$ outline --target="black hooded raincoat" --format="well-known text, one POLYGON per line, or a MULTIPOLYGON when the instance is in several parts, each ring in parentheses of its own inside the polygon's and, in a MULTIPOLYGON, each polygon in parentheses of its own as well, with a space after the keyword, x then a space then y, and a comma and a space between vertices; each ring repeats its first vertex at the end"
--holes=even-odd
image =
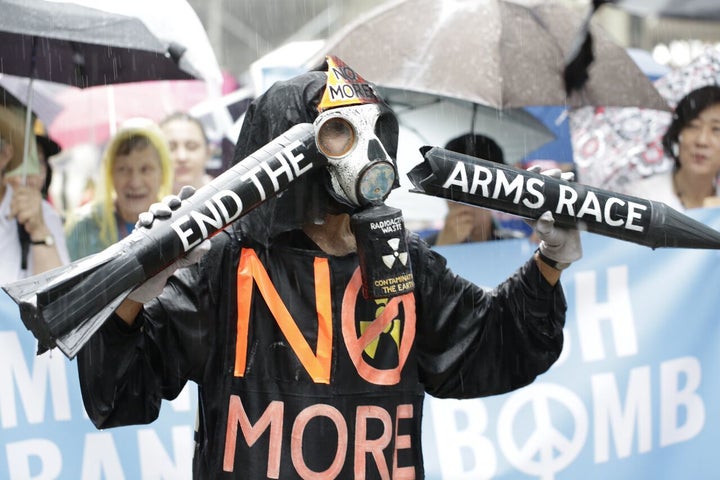
MULTIPOLYGON (((566 305, 560 284, 549 286, 532 259, 494 290, 485 290, 450 272, 444 259, 413 234, 406 234, 415 285, 415 291, 389 299, 366 300, 362 294, 357 254, 340 257, 326 255, 298 228, 305 213, 291 193, 266 203, 212 238, 212 248, 199 264, 176 272, 159 298, 147 304, 132 328, 113 316, 79 353, 78 362, 82 393, 87 412, 97 428, 149 423, 157 418, 162 399, 174 399, 189 380, 197 383, 199 392, 194 477, 205 479, 238 478, 422 478, 421 419, 424 393, 443 398, 472 398, 508 392, 528 384, 552 365, 561 351, 566 305)), ((244 158, 294 124, 313 120, 325 73, 313 72, 277 85, 252 105, 240 136, 236 158, 244 158)))

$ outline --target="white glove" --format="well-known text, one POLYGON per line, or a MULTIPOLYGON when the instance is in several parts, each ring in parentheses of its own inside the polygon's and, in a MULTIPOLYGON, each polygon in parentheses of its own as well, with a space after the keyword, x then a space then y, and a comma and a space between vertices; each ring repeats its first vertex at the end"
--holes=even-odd
POLYGON ((129 294, 128 299, 144 304, 159 296, 166 284, 168 279, 177 269, 189 266, 199 262, 202 257, 211 250, 211 241, 207 239, 192 249, 184 256, 173 263, 152 277, 148 279, 129 294))
MULTIPOLYGON (((129 299, 143 304, 148 302, 160 295, 168 279, 177 269, 189 266, 198 262, 211 249, 211 242, 206 239, 183 256, 133 290, 128 296, 129 299)), ((170 195, 165 197, 162 202, 152 204, 148 212, 141 213, 136 226, 150 228, 155 218, 168 218, 181 204, 182 200, 190 197, 196 190, 190 186, 184 186, 178 195, 170 195)))
MULTIPOLYGON (((541 259, 555 268, 561 270, 568 267, 570 263, 579 260, 582 256, 582 247, 580 239, 580 231, 576 228, 555 227, 551 211, 545 211, 536 221, 531 223, 535 230, 537 236, 540 241, 539 248, 541 259)), ((539 173, 556 178, 570 181, 574 180, 574 174, 570 172, 563 172, 559 169, 550 169, 539 173)), ((527 170, 538 173, 541 167, 535 166, 527 170)))
POLYGON ((172 212, 180 206, 182 201, 192 196, 195 192, 195 188, 187 185, 182 187, 178 195, 169 195, 163 198, 161 202, 153 203, 147 212, 142 212, 139 216, 136 226, 149 228, 152 224, 155 218, 167 218, 171 216, 172 212))

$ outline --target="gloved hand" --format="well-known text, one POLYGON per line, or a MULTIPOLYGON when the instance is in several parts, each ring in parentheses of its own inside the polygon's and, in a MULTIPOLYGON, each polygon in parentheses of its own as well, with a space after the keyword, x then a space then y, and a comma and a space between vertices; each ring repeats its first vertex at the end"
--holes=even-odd
POLYGON ((147 212, 142 212, 139 216, 136 227, 143 227, 150 228, 155 218, 166 218, 170 217, 173 211, 180 207, 182 201, 192 196, 195 192, 195 188, 191 186, 187 185, 182 187, 178 195, 169 195, 163 198, 161 202, 153 203, 147 212))
MULTIPOLYGON (((143 304, 148 302, 160 295, 168 279, 177 269, 189 266, 198 262, 211 248, 210 240, 206 239, 187 253, 187 254, 144 282, 128 295, 129 299, 143 304)), ((168 218, 180 205, 182 200, 190 197, 195 191, 194 187, 184 186, 177 196, 171 195, 164 198, 162 202, 152 204, 149 211, 141 213, 136 226, 150 228, 155 218, 168 218)))
MULTIPOLYGON (((539 248, 541 255, 545 257, 555 264, 550 266, 560 269, 566 268, 571 263, 578 260, 582 257, 582 247, 580 239, 580 231, 576 228, 569 228, 555 227, 551 211, 546 211, 535 221, 530 223, 534 228, 537 236, 540 241, 539 248)), ((540 166, 535 166, 528 169, 530 171, 569 181, 574 180, 574 174, 570 172, 563 172, 559 169, 552 169, 540 172, 540 166)))

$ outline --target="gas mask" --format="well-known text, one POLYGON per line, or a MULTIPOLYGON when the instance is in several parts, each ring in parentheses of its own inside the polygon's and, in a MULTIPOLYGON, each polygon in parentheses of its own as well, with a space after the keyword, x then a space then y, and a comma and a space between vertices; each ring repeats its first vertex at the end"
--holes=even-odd
POLYGON ((397 121, 393 113, 381 103, 333 108, 320 113, 315 121, 316 143, 319 151, 328 158, 332 193, 340 202, 355 208, 378 204, 382 203, 392 189, 398 186, 398 177, 394 161, 388 150, 395 153, 397 146, 397 121))
POLYGON ((341 203, 351 206, 355 212, 351 215, 351 227, 356 238, 362 281, 363 295, 367 298, 386 298, 406 294, 414 289, 414 282, 408 256, 402 212, 383 203, 391 190, 399 185, 397 172, 392 154, 397 151, 398 124, 395 115, 381 103, 333 108, 320 113, 314 123, 316 134, 316 144, 320 152, 327 157, 329 164, 331 194, 341 203))

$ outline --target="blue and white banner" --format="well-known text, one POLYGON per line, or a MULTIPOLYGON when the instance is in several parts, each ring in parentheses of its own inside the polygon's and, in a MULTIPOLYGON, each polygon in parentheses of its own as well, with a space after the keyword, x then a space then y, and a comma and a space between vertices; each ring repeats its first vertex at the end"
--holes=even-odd
MULTIPOLYGON (((427 479, 559 479, 716 479, 720 470, 720 457, 715 453, 720 442, 720 306, 720 250, 652 249, 595 235, 583 234, 584 257, 563 273, 562 281, 569 305, 563 355, 551 369, 526 388, 501 396, 463 401, 427 399, 424 415, 424 452, 427 479)), ((185 389, 176 401, 164 403, 160 418, 150 425, 97 431, 84 413, 75 364, 56 351, 35 356, 36 341, 23 326, 14 303, 0 291, 0 478, 9 480, 94 479, 190 479, 196 402, 194 386, 185 389)), ((536 246, 522 239, 439 248, 457 273, 492 289, 530 256, 536 246)), ((692 211, 691 216, 720 230, 720 209, 692 211)))
POLYGON ((0 479, 17 480, 72 480, 191 479, 196 402, 195 387, 187 387, 174 402, 164 402, 159 420, 150 425, 117 428, 100 431, 96 429, 86 415, 82 402, 75 361, 69 361, 58 349, 35 356, 37 342, 31 333, 24 328, 16 305, 4 291, 0 291, 0 479))
MULTIPOLYGON (((716 453, 720 440, 720 294, 720 251, 680 249, 652 249, 587 233, 583 237, 584 257, 563 273, 562 280, 568 302, 564 352, 558 362, 529 386, 509 394, 480 400, 448 401, 428 398, 425 414, 425 462, 430 479, 613 479, 718 479, 720 460, 716 453)), ((498 284, 532 251, 525 241, 511 241, 447 247, 441 249, 457 273, 489 287, 498 284)), ((720 209, 694 211, 691 216, 716 229, 720 229, 720 209)))

